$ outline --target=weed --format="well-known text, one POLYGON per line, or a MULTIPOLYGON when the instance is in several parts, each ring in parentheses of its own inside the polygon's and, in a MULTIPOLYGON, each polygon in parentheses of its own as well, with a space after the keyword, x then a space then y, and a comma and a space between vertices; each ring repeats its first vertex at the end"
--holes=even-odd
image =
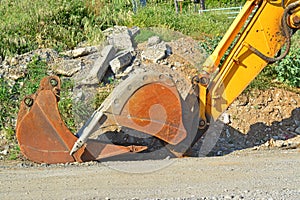
POLYGON ((15 160, 20 157, 20 147, 17 145, 13 146, 11 149, 10 147, 8 159, 11 160, 15 160))
POLYGON ((163 28, 152 27, 148 28, 141 28, 140 33, 135 38, 135 42, 137 43, 141 43, 147 41, 150 37, 155 36, 159 36, 162 41, 168 42, 181 38, 183 34, 173 31, 169 29, 163 28))
POLYGON ((96 110, 99 106, 100 108, 100 106, 108 96, 109 96, 110 92, 109 90, 101 90, 103 91, 99 91, 96 95, 95 99, 94 100, 94 107, 96 110))
POLYGON ((74 84, 70 79, 63 79, 62 82, 61 87, 60 100, 58 103, 58 107, 62 118, 66 125, 70 130, 70 131, 74 133, 76 131, 76 127, 74 115, 73 110, 73 101, 71 95, 74 84))
POLYGON ((278 80, 292 86, 299 87, 300 87, 300 49, 298 48, 292 48, 290 52, 286 57, 286 58, 282 60, 276 65, 274 70, 276 71, 277 75, 277 80, 278 80))
POLYGON ((0 118, 0 129, 9 131, 11 126, 12 128, 15 124, 16 116, 15 118, 18 109, 19 101, 18 97, 19 95, 19 90, 18 86, 10 86, 10 85, 7 81, 2 78, 0 80, 1 87, 0 90, 0 102, 1 100, 0 109, 0 113, 1 111, 0 118))

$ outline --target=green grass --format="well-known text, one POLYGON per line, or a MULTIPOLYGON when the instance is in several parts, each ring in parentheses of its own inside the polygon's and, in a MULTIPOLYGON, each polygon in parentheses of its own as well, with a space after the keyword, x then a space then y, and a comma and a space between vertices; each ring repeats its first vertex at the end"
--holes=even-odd
POLYGON ((162 41, 169 42, 180 38, 184 35, 180 33, 173 31, 169 29, 163 28, 152 27, 150 28, 141 28, 140 33, 135 38, 135 42, 137 43, 141 43, 147 41, 150 37, 155 36, 159 36, 162 41))
POLYGON ((72 92, 74 85, 73 81, 69 79, 62 79, 61 90, 60 96, 60 100, 58 103, 58 107, 62 118, 66 125, 70 130, 71 132, 75 133, 76 129, 76 125, 75 123, 73 109, 73 105, 72 92))
MULTIPOLYGON (((184 5, 184 11, 181 15, 176 14, 173 2, 167 1, 148 1, 146 8, 139 8, 135 15, 132 10, 131 0, 113 0, 108 2, 104 0, 72 0, 68 1, 62 0, 58 0, 54 1, 50 0, 22 0, 1 0, 0 9, 0 14, 1 18, 0 25, 0 56, 3 58, 7 56, 12 56, 16 54, 21 54, 35 49, 48 47, 53 48, 59 51, 76 47, 79 43, 94 44, 98 43, 103 40, 102 30, 104 30, 115 25, 135 26, 144 27, 157 27, 166 28, 179 31, 185 34, 197 37, 203 34, 208 34, 212 36, 218 34, 223 34, 226 30, 230 22, 226 18, 221 15, 199 15, 189 8, 193 4, 184 5)), ((206 3, 212 5, 213 0, 206 3)), ((222 5, 228 4, 224 1, 222 5)))
POLYGON ((181 14, 176 14, 174 9, 173 4, 164 4, 164 6, 160 6, 150 5, 144 8, 139 10, 137 14, 132 16, 132 21, 127 25, 131 26, 134 25, 138 26, 142 28, 147 27, 157 27, 169 29, 179 31, 184 34, 198 38, 199 37, 203 37, 203 35, 208 35, 213 36, 225 33, 231 22, 231 20, 226 17, 222 15, 214 14, 207 14, 199 15, 198 13, 190 12, 185 12, 181 14))
POLYGON ((37 48, 49 47, 59 50, 74 48, 79 42, 90 40, 98 41, 102 39, 101 30, 96 24, 95 17, 89 13, 89 9, 85 5, 85 1, 75 0, 66 1, 64 0, 58 0, 54 1, 50 0, 35 0, 31 1, 27 0, 1 0, 0 13, 1 17, 0 26, 0 56, 4 57, 16 54, 21 54, 37 48))
POLYGON ((0 98, 1 103, 0 108, 1 113, 0 118, 0 130, 4 131, 4 134, 8 144, 11 145, 8 157, 12 159, 17 157, 18 149, 16 140, 15 135, 15 125, 20 102, 26 95, 34 93, 37 89, 40 81, 43 77, 47 75, 47 64, 37 56, 33 58, 32 62, 28 64, 27 70, 28 72, 24 78, 20 79, 13 85, 6 81, 2 78, 0 80, 1 83, 0 98))

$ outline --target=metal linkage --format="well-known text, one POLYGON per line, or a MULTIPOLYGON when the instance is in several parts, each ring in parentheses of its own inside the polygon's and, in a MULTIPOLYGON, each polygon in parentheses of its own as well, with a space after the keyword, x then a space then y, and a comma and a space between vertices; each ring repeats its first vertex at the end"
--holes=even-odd
MULTIPOLYGON (((289 27, 288 22, 289 15, 296 9, 299 8, 300 4, 300 1, 296 2, 295 2, 289 5, 285 8, 283 16, 281 22, 282 20, 282 29, 283 33, 286 38, 286 48, 284 52, 284 53, 279 56, 274 58, 266 56, 258 50, 252 46, 248 44, 245 44, 249 49, 250 50, 258 56, 269 63, 270 64, 274 63, 286 57, 290 50, 291 44, 291 37, 293 32, 291 28, 289 27)), ((283 3, 283 8, 284 6, 284 1, 282 1, 283 3)))

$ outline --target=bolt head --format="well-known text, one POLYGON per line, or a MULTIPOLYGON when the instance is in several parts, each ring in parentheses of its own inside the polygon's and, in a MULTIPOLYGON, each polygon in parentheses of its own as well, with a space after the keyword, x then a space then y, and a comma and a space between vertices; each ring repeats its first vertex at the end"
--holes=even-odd
POLYGON ((300 16, 296 15, 293 17, 293 21, 295 25, 296 24, 299 25, 300 23, 300 16))
POLYGON ((33 99, 29 97, 26 97, 24 100, 25 105, 29 107, 31 107, 33 104, 33 99))
POLYGON ((56 79, 52 78, 51 80, 50 78, 50 84, 54 87, 58 85, 58 81, 56 79))

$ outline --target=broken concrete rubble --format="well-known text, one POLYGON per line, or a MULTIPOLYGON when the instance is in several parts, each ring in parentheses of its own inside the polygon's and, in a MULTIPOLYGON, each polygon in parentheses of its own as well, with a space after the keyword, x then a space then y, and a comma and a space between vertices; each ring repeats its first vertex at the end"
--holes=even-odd
POLYGON ((170 52, 170 48, 165 42, 161 42, 158 44, 156 44, 147 48, 141 53, 142 59, 152 61, 150 62, 156 63, 160 60, 164 59, 167 55, 167 52, 170 52))
POLYGON ((85 47, 79 48, 72 50, 64 52, 62 54, 72 58, 76 58, 88 55, 94 53, 98 51, 97 47, 93 46, 89 46, 91 47, 85 47))
POLYGON ((130 30, 126 27, 122 27, 116 26, 114 28, 107 31, 106 34, 108 33, 112 33, 107 35, 107 40, 109 44, 114 46, 117 50, 124 50, 129 49, 127 50, 133 51, 134 49, 132 34, 130 30))
POLYGON ((84 63, 79 60, 63 60, 55 65, 57 65, 57 68, 54 69, 54 71, 56 74, 63 75, 69 77, 73 76, 73 75, 81 70, 84 64, 84 63))
POLYGON ((129 30, 131 34, 131 37, 134 38, 139 34, 140 34, 140 30, 139 27, 135 26, 129 29, 129 30))
POLYGON ((125 26, 115 26, 111 28, 109 28, 103 31, 104 36, 106 37, 110 37, 111 35, 123 33, 129 33, 129 35, 133 38, 140 33, 140 28, 136 26, 135 26, 131 28, 129 28, 125 26))
POLYGON ((116 74, 117 74, 121 72, 122 70, 123 69, 131 63, 132 57, 131 53, 128 51, 121 51, 119 55, 112 60, 110 62, 110 64, 109 62, 111 68, 115 75, 116 74))
POLYGON ((106 46, 105 46, 101 52, 101 56, 96 60, 94 64, 86 78, 81 82, 84 84, 95 84, 101 82, 101 81, 105 74, 109 66, 109 62, 113 59, 116 53, 114 46, 110 45, 106 46))
POLYGON ((149 38, 147 42, 147 46, 149 47, 159 44, 161 42, 161 38, 160 40, 159 36, 153 36, 149 38))

